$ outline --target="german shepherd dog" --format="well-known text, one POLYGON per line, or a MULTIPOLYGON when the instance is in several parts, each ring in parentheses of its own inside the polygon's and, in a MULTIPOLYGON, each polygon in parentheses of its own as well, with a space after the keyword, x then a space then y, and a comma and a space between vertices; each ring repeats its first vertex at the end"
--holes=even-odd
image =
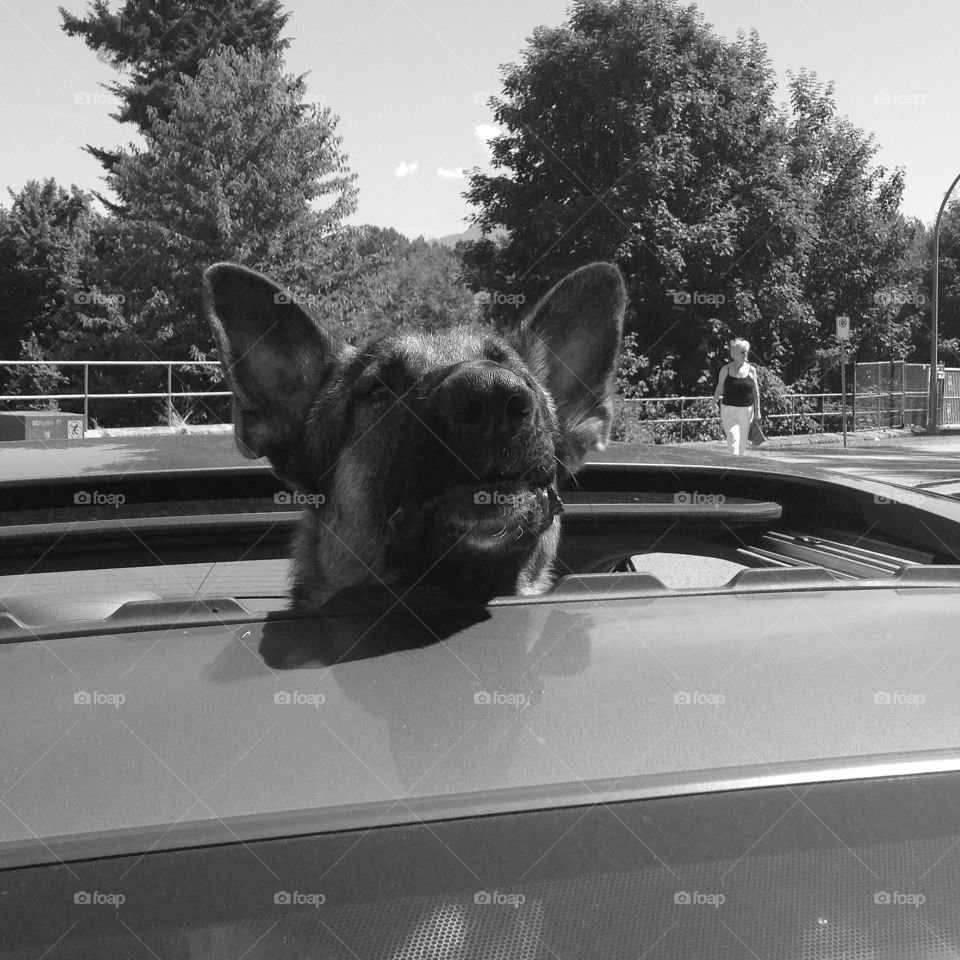
POLYGON ((558 487, 581 467, 588 450, 605 446, 611 430, 613 386, 626 299, 622 277, 614 265, 596 262, 570 273, 539 301, 513 335, 502 337, 477 324, 432 334, 406 332, 379 338, 358 349, 341 342, 268 278, 236 264, 218 263, 204 273, 203 304, 232 393, 236 443, 246 458, 268 457, 276 474, 308 503, 294 545, 293 606, 314 611, 338 592, 367 585, 482 605, 496 595, 539 593, 549 588, 560 534, 558 487))

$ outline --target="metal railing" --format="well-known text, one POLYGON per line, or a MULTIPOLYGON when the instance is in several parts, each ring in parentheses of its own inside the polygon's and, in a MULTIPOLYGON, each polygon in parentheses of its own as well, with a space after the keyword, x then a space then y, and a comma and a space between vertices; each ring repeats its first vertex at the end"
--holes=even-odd
MULTIPOLYGON (((186 367, 220 367, 219 361, 100 361, 0 360, 0 368, 32 367, 80 367, 83 372, 83 392, 38 394, 0 394, 0 402, 7 404, 26 401, 82 401, 85 420, 89 423, 90 401, 161 399, 166 401, 166 417, 168 425, 173 425, 174 401, 178 399, 230 397, 231 391, 189 390, 174 390, 174 369, 186 367), (166 391, 92 392, 90 388, 90 368, 109 368, 114 367, 166 367, 166 391)), ((671 410, 667 416, 635 416, 634 421, 640 425, 670 424, 678 427, 680 442, 691 438, 689 428, 685 439, 685 425, 721 422, 710 396, 693 396, 621 398, 616 402, 620 410, 643 409, 658 405, 664 410, 671 410), (696 413, 696 405, 710 407, 710 413, 696 413)), ((790 406, 786 412, 765 414, 764 421, 790 421, 790 435, 795 435, 798 419, 818 421, 822 433, 829 424, 841 429, 841 393, 793 393, 784 395, 790 406)), ((848 425, 856 423, 856 398, 848 393, 846 409, 848 425)))
MULTIPOLYGON (((652 417, 639 417, 636 422, 640 425, 651 425, 662 424, 679 425, 679 442, 684 442, 684 424, 720 423, 721 418, 712 397, 692 396, 621 398, 617 402, 621 409, 642 406, 676 406, 677 410, 668 416, 652 417), (710 405, 710 414, 687 415, 686 409, 696 406, 710 405)), ((778 413, 764 413, 763 422, 790 420, 790 435, 795 435, 798 418, 819 421, 820 431, 824 433, 828 421, 836 420, 836 429, 840 430, 842 426, 843 411, 841 407, 842 393, 801 393, 797 392, 782 395, 789 403, 789 411, 778 413)), ((848 392, 846 410, 848 426, 854 420, 854 397, 848 392)))
POLYGON ((166 399, 167 426, 172 426, 174 410, 173 401, 178 398, 215 397, 230 397, 231 391, 207 391, 173 390, 173 368, 190 367, 220 367, 219 361, 76 361, 20 360, 16 361, 0 361, 0 367, 83 367, 83 393, 43 394, 0 394, 0 402, 82 400, 85 423, 89 425, 89 403, 91 399, 166 399), (98 393, 90 391, 90 367, 165 367, 167 371, 166 381, 167 391, 151 392, 98 393))

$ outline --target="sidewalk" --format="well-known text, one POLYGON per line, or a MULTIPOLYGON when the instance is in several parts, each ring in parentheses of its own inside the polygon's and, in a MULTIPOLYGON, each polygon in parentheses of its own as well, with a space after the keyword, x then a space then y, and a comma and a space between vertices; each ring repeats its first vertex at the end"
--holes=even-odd
MULTIPOLYGON (((942 427, 937 436, 929 436, 923 432, 916 432, 910 428, 882 428, 855 432, 847 431, 847 447, 865 447, 874 445, 903 444, 919 445, 943 443, 948 444, 952 441, 960 440, 960 427, 942 427)), ((791 449, 799 447, 843 447, 843 433, 818 433, 789 436, 768 436, 767 441, 757 450, 764 451, 791 449)), ((680 447, 700 446, 714 450, 725 450, 725 442, 721 440, 709 440, 667 444, 663 446, 680 447)))
POLYGON ((228 424, 203 424, 194 426, 180 427, 155 426, 149 427, 127 427, 88 429, 85 433, 85 438, 112 438, 167 435, 203 435, 233 433, 233 423, 228 424))
MULTIPOLYGON (((950 438, 960 441, 960 427, 943 427, 935 438, 920 432, 914 432, 911 428, 902 429, 886 428, 848 432, 847 447, 862 447, 877 444, 893 444, 910 442, 916 444, 949 442, 950 438)), ((175 428, 160 426, 87 429, 85 436, 92 438, 110 438, 163 435, 203 435, 233 433, 233 424, 207 424, 175 428)), ((767 442, 761 446, 760 450, 777 450, 811 446, 842 447, 843 441, 842 433, 819 433, 790 436, 768 436, 767 442)), ((725 449, 725 442, 720 439, 663 444, 662 446, 690 448, 696 446, 719 450, 725 449)))

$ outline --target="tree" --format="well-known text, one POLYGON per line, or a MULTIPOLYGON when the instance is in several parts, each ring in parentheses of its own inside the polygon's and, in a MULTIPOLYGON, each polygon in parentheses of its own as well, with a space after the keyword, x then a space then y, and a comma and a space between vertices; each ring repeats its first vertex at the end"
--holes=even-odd
MULTIPOLYGON (((107 305, 96 303, 97 236, 104 219, 92 209, 92 197, 72 185, 68 190, 51 179, 30 182, 18 193, 10 192, 11 208, 0 208, 0 359, 66 359, 83 338, 86 316, 107 305)), ((34 393, 61 381, 51 370, 21 368, 0 370, 1 393, 15 388, 21 393, 34 393)))
MULTIPOLYGON (((119 100, 120 107, 114 118, 123 123, 133 123, 141 134, 151 125, 151 109, 162 121, 169 118, 180 76, 196 76, 202 61, 216 49, 229 47, 243 54, 254 50, 267 54, 284 51, 290 42, 279 37, 291 14, 281 12, 281 0, 206 0, 202 4, 185 0, 126 0, 116 14, 110 11, 107 0, 92 0, 86 17, 75 16, 61 7, 62 28, 69 36, 80 36, 97 55, 127 75, 126 81, 109 83, 108 88, 119 100)), ((118 152, 88 145, 86 149, 110 171, 119 158, 118 152)))
MULTIPOLYGON (((844 276, 844 242, 857 236, 857 252, 867 252, 868 271, 860 277, 859 297, 896 257, 896 245, 886 233, 877 240, 874 226, 894 219, 902 181, 870 167, 871 145, 856 129, 832 116, 832 103, 805 74, 792 87, 807 97, 793 104, 793 115, 776 106, 774 77, 763 45, 754 31, 728 43, 713 32, 694 6, 683 7, 669 0, 576 0, 563 27, 536 29, 520 62, 503 68, 503 96, 492 100, 500 134, 491 141, 495 174, 472 173, 466 197, 477 209, 474 220, 485 232, 505 227, 506 240, 487 239, 467 245, 463 258, 472 287, 522 292, 529 302, 568 271, 592 259, 613 259, 626 276, 631 305, 626 328, 637 333, 636 350, 656 367, 658 380, 687 393, 711 387, 731 334, 750 338, 762 362, 784 378, 795 379, 809 368, 829 313, 843 300, 826 296, 827 284, 844 276), (817 164, 827 165, 821 182, 816 181, 817 164)), ((515 321, 505 309, 499 322, 515 321)))
POLYGON ((435 242, 427 242, 421 237, 411 242, 395 230, 365 227, 356 247, 364 259, 364 265, 346 294, 347 309, 343 313, 342 333, 352 342, 360 343, 375 335, 414 330, 433 332, 479 319, 477 300, 462 280, 459 259, 455 252, 435 242))
POLYGON ((355 252, 340 223, 355 207, 357 190, 335 131, 337 120, 330 110, 305 103, 303 79, 283 74, 281 56, 251 51, 243 55, 228 47, 214 53, 201 64, 196 78, 183 75, 176 85, 172 109, 165 121, 151 108, 145 148, 124 150, 107 179, 125 210, 112 240, 115 266, 113 281, 136 317, 136 334, 153 350, 174 357, 204 355, 209 346, 209 331, 199 318, 202 267, 219 260, 236 260, 268 273, 303 297, 325 296, 333 300, 354 266, 355 252))
MULTIPOLYGON (((591 259, 614 259, 627 277, 632 308, 627 327, 638 330, 640 352, 662 357, 670 352, 682 358, 682 385, 698 377, 709 342, 707 319, 724 316, 734 326, 736 292, 729 273, 750 247, 752 221, 779 226, 777 212, 765 208, 766 169, 777 159, 778 133, 769 116, 775 83, 762 46, 754 35, 730 45, 713 34, 696 10, 654 0, 580 0, 572 6, 567 25, 536 30, 520 64, 505 67, 502 99, 494 100, 496 124, 505 132, 491 141, 494 165, 508 172, 490 176, 474 172, 466 196, 480 210, 474 219, 485 230, 506 227, 507 240, 469 245, 464 260, 485 286, 523 294, 529 302, 565 273, 591 259)), ((771 247, 781 238, 769 233, 771 247)))
MULTIPOLYGON (((903 189, 903 171, 890 172, 872 163, 877 150, 875 139, 836 114, 832 84, 821 84, 814 74, 801 70, 789 83, 792 112, 787 130, 791 179, 795 181, 808 231, 802 288, 804 302, 809 305, 812 326, 787 342, 793 360, 789 368, 795 378, 810 367, 822 341, 834 338, 836 314, 847 314, 856 318, 856 345, 887 340, 902 278, 899 267, 910 241, 910 227, 898 211, 903 189)), ((858 350, 858 359, 870 359, 858 350)), ((891 349, 898 338, 887 341, 891 349)))

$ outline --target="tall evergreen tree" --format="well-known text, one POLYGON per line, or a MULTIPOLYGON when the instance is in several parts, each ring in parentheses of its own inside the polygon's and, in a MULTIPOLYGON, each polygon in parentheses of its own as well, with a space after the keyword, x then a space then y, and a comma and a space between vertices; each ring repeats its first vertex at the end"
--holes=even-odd
POLYGON ((107 180, 125 209, 116 233, 116 288, 123 291, 128 307, 139 315, 138 336, 173 358, 204 350, 209 334, 199 320, 199 295, 202 267, 219 260, 235 260, 273 275, 300 294, 335 296, 345 274, 349 275, 354 257, 354 240, 342 230, 342 219, 355 210, 357 190, 335 130, 337 119, 329 109, 304 102, 304 80, 284 73, 281 55, 223 48, 205 59, 195 77, 182 76, 175 87, 173 105, 165 120, 151 110, 145 148, 124 150, 107 180))
MULTIPOLYGON (((124 73, 126 79, 110 83, 107 88, 120 100, 120 107, 114 118, 123 123, 132 123, 144 134, 150 123, 151 109, 162 120, 169 118, 180 74, 196 76, 201 62, 217 48, 228 47, 243 53, 254 50, 264 54, 284 51, 290 42, 280 36, 291 14, 283 12, 280 0, 152 0, 126 0, 116 13, 110 11, 107 0, 92 0, 86 17, 78 17, 59 7, 63 29, 68 35, 81 37, 98 56, 124 73)), ((119 158, 118 151, 87 145, 86 150, 99 160, 110 171, 119 158)))

